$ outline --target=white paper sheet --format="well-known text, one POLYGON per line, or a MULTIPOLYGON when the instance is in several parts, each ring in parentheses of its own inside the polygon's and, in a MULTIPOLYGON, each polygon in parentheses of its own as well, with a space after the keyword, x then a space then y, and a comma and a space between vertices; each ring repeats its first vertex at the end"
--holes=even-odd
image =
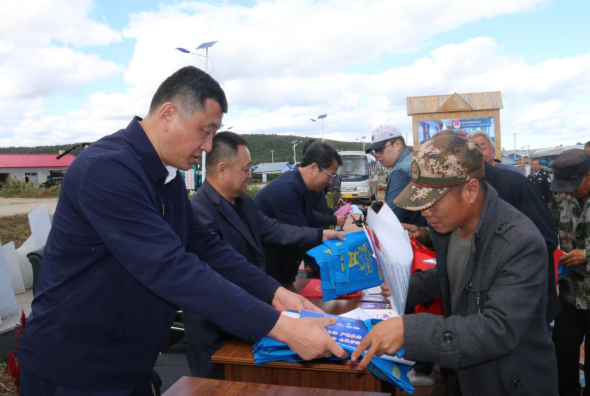
POLYGON ((369 233, 376 259, 382 271, 384 280, 392 294, 389 299, 392 308, 401 316, 405 310, 413 257, 413 253, 408 235, 395 215, 387 205, 384 205, 377 215, 372 209, 368 209, 368 223, 369 233))
POLYGON ((380 295, 381 293, 381 286, 377 286, 367 289, 368 294, 373 295, 380 295))

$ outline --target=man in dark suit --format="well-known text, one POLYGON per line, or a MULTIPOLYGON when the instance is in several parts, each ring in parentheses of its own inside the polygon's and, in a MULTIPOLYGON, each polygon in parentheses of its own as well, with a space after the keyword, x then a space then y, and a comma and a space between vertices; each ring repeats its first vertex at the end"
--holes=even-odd
MULTIPOLYGON (((299 166, 293 172, 285 172, 260 191, 253 200, 256 206, 262 213, 283 223, 300 226, 321 227, 313 213, 313 198, 311 192, 320 190, 329 185, 336 176, 337 169, 342 163, 340 156, 330 144, 323 142, 314 142, 307 150, 299 166)), ((295 278, 302 258, 301 252, 290 249, 268 246, 265 252, 267 273, 283 284, 291 284, 295 278)))
MULTIPOLYGON (((250 263, 265 271, 264 244, 270 244, 288 247, 302 252, 321 244, 322 239, 343 238, 341 233, 337 231, 305 227, 300 227, 283 224, 260 213, 250 198, 245 194, 247 185, 252 176, 250 171, 251 159, 246 140, 239 135, 232 132, 221 132, 214 137, 211 153, 207 157, 207 180, 191 199, 191 204, 199 219, 219 235, 221 239, 229 244, 250 263)), ((198 315, 185 311, 184 316, 186 335, 189 346, 187 356, 192 375, 198 377, 224 379, 223 366, 211 363, 211 356, 223 345, 234 338, 215 324, 198 315)))
POLYGON ((314 309, 314 305, 302 297, 283 288, 274 280, 247 262, 197 218, 187 199, 187 192, 177 168, 188 170, 211 145, 211 140, 221 126, 227 103, 223 90, 209 74, 187 65, 162 82, 153 98, 145 119, 135 117, 127 127, 94 143, 80 155, 68 170, 63 182, 58 206, 44 253, 43 263, 32 309, 18 352, 21 396, 89 395, 114 396, 151 395, 150 374, 158 356, 162 342, 168 332, 179 306, 213 321, 232 334, 255 342, 267 335, 285 342, 304 359, 330 355, 330 351, 342 357, 347 355, 324 330, 333 320, 293 319, 279 313, 286 309, 314 309))
POLYGON ((546 172, 542 171, 539 160, 534 159, 531 164, 532 170, 531 174, 528 175, 528 180, 534 184, 536 188, 539 192, 544 202, 548 205, 551 201, 553 194, 550 188, 551 182, 551 178, 546 172))

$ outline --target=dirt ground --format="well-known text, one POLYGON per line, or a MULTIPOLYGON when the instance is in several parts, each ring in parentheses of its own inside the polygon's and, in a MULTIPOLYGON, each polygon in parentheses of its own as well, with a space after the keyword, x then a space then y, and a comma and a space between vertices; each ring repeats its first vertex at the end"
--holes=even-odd
POLYGON ((29 204, 38 203, 42 203, 57 202, 59 198, 0 198, 0 206, 8 205, 29 204))
POLYGON ((16 248, 19 248, 27 239, 31 235, 31 231, 27 214, 16 214, 16 215, 0 217, 0 241, 3 245, 12 241, 14 241, 16 248))

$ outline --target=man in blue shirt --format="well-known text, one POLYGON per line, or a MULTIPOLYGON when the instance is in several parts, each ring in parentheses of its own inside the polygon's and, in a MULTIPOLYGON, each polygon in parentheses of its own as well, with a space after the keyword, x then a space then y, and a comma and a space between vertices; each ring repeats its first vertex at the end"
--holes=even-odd
POLYGON ((64 178, 59 203, 45 250, 37 291, 18 355, 21 366, 21 396, 79 395, 132 396, 150 394, 150 375, 163 340, 179 307, 200 315, 238 337, 256 341, 267 335, 285 342, 304 359, 330 354, 345 355, 344 351, 333 342, 323 327, 332 322, 296 320, 279 314, 279 310, 313 308, 310 302, 288 291, 243 258, 198 220, 192 209, 178 168, 188 170, 204 151, 210 151, 212 138, 220 127, 228 104, 220 85, 203 71, 190 66, 181 69, 164 81, 154 96, 146 119, 134 118, 127 128, 94 143, 75 160, 64 178))
POLYGON ((396 215, 401 223, 421 225, 426 225, 426 222, 419 212, 413 212, 399 207, 393 202, 399 194, 411 181, 410 172, 412 156, 405 143, 400 131, 392 125, 381 125, 373 131, 371 139, 372 144, 366 149, 367 153, 373 151, 378 161, 384 166, 391 169, 387 179, 387 186, 385 196, 385 202, 392 210, 396 215))
MULTIPOLYGON (((306 151, 300 164, 294 171, 284 173, 270 183, 255 196, 254 202, 259 211, 268 217, 276 219, 283 223, 294 225, 322 228, 317 219, 313 214, 313 199, 310 191, 320 191, 330 184, 336 175, 338 167, 342 162, 340 156, 330 144, 323 142, 313 142, 306 151)), ((265 252, 267 273, 282 284, 291 284, 295 279, 303 255, 298 251, 268 246, 265 252)))

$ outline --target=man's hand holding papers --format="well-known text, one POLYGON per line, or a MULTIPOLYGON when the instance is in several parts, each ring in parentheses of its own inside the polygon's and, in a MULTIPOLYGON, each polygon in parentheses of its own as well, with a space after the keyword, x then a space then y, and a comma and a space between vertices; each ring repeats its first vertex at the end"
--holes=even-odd
POLYGON ((338 239, 344 241, 346 240, 343 233, 339 231, 333 230, 324 230, 323 232, 323 236, 322 240, 338 239))
POLYGON ((408 236, 411 238, 423 241, 424 240, 425 240, 427 236, 425 230, 425 228, 421 227, 411 224, 401 223, 402 226, 404 230, 408 231, 408 236))
POLYGON ((277 290, 272 301, 272 306, 276 309, 280 311, 285 311, 290 310, 300 312, 304 309, 306 310, 319 312, 323 313, 323 311, 312 303, 307 299, 298 294, 292 292, 281 286, 277 290))
POLYGON ((381 295, 386 298, 391 296, 392 293, 391 292, 388 287, 386 283, 384 282, 381 286, 381 295))
POLYGON ((334 355, 340 358, 344 358, 349 354, 333 340, 328 333, 325 328, 334 324, 337 320, 329 317, 317 318, 301 318, 295 319, 286 315, 280 315, 279 319, 269 334, 269 336, 288 345, 288 347, 300 357, 305 360, 309 360, 322 357, 328 358, 334 355))
POLYGON ((375 355, 380 356, 384 354, 393 355, 403 347, 404 343, 404 332, 403 319, 400 317, 388 319, 377 324, 373 328, 364 338, 352 354, 350 360, 355 361, 368 349, 358 366, 361 370, 367 367, 375 355))
POLYGON ((559 265, 568 268, 574 268, 581 265, 586 263, 586 258, 585 249, 575 249, 563 256, 559 260, 559 265))

